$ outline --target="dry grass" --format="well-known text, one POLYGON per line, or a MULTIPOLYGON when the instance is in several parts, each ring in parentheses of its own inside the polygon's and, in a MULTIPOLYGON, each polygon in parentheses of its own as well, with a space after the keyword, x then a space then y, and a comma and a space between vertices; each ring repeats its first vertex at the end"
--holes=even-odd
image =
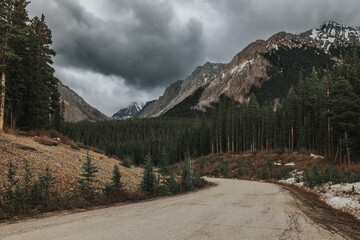
MULTIPOLYGON (((58 182, 56 188, 66 194, 72 191, 77 183, 75 178, 79 176, 81 171, 80 167, 85 160, 88 151, 91 156, 95 164, 99 168, 97 175, 99 187, 110 181, 114 165, 120 162, 114 158, 110 158, 104 155, 90 150, 80 149, 76 150, 70 145, 64 144, 60 141, 52 140, 58 144, 57 146, 47 146, 37 142, 44 139, 48 140, 50 136, 26 137, 3 133, 0 136, 0 190, 6 178, 7 166, 10 160, 11 160, 17 169, 17 176, 20 176, 24 173, 22 167, 24 158, 32 165, 32 169, 35 175, 49 167, 57 178, 58 182)), ((126 190, 133 191, 137 190, 142 178, 142 169, 132 167, 131 169, 119 166, 119 169, 122 175, 122 181, 126 190)))
MULTIPOLYGON (((270 156, 270 153, 264 151, 260 151, 255 153, 247 152, 239 154, 225 153, 210 155, 198 158, 193 161, 195 169, 200 172, 201 176, 211 176, 214 169, 216 166, 220 171, 221 162, 225 162, 227 166, 227 177, 231 179, 233 175, 238 172, 239 166, 240 164, 243 168, 242 170, 248 173, 253 171, 246 165, 244 169, 244 161, 251 161, 254 167, 260 170, 266 163, 268 157, 270 156)), ((310 169, 316 162, 319 168, 320 169, 324 169, 329 166, 332 165, 332 161, 328 160, 324 158, 310 158, 310 151, 301 151, 297 152, 279 153, 273 152, 271 155, 275 158, 275 162, 278 162, 282 164, 282 166, 275 166, 272 168, 281 168, 284 164, 289 163, 295 163, 295 166, 290 166, 290 168, 300 170, 306 168, 310 169)), ((353 163, 352 168, 352 172, 355 176, 360 174, 360 163, 353 163)), ((335 165, 340 173, 343 167, 347 169, 347 164, 335 165)), ((241 179, 250 179, 246 176, 242 176, 241 179)), ((180 169, 181 164, 179 164, 178 169, 180 169)), ((220 173, 219 177, 224 177, 220 173)))

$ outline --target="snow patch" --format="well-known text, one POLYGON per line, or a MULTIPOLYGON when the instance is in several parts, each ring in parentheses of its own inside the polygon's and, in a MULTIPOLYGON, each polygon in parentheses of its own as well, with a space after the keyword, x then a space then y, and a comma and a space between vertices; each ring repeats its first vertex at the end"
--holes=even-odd
POLYGON ((310 157, 315 159, 319 158, 324 159, 324 157, 319 155, 316 155, 312 153, 311 152, 310 157))
POLYGON ((239 73, 248 65, 253 63, 255 61, 253 60, 247 60, 249 61, 244 61, 243 63, 238 66, 236 66, 230 71, 230 75, 233 75, 235 73, 239 73))
POLYGON ((293 162, 289 163, 287 163, 283 166, 295 166, 295 163, 293 162))
POLYGON ((318 37, 319 33, 319 31, 317 29, 313 28, 312 31, 312 35, 311 33, 310 38, 316 39, 318 37))

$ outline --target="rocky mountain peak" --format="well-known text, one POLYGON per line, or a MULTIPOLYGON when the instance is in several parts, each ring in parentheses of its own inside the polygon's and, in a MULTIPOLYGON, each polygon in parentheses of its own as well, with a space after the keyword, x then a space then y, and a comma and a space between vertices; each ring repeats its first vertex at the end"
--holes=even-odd
POLYGON ((126 108, 121 109, 116 113, 112 116, 112 119, 119 120, 131 119, 137 117, 139 113, 142 109, 141 105, 140 107, 136 102, 134 102, 131 104, 126 108))
POLYGON ((60 80, 58 84, 60 96, 60 101, 64 106, 64 120, 67 122, 78 122, 86 120, 91 121, 97 121, 106 120, 109 118, 103 114, 98 110, 91 106, 81 97, 75 92, 61 82, 61 81, 60 80))
POLYGON ((184 80, 180 80, 169 86, 161 97, 150 105, 150 106, 142 111, 141 112, 138 117, 155 117, 160 116, 179 103, 194 92, 195 90, 204 85, 209 83, 219 76, 220 71, 227 65, 219 63, 214 63, 206 62, 203 66, 199 66, 184 80))
POLYGON ((220 72, 220 76, 215 79, 206 87, 201 96, 197 108, 203 110, 205 106, 209 106, 211 102, 217 101, 220 94, 225 94, 232 97, 238 101, 242 101, 245 94, 248 93, 253 86, 261 87, 261 82, 267 81, 270 77, 267 70, 272 67, 268 60, 264 56, 264 54, 275 52, 281 48, 286 50, 308 48, 315 48, 329 55, 331 47, 336 48, 340 46, 346 47, 355 43, 359 43, 360 37, 360 29, 339 24, 335 22, 329 22, 322 25, 317 29, 314 28, 301 34, 296 34, 281 32, 273 35, 267 40, 258 40, 250 44, 237 54, 227 66, 220 72))

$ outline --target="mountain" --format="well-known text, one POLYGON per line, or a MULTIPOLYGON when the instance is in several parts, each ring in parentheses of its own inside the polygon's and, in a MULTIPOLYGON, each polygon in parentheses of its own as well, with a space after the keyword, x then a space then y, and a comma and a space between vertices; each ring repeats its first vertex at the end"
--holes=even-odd
POLYGON ((329 22, 322 25, 317 29, 312 29, 298 35, 289 33, 281 32, 274 35, 267 40, 257 40, 249 45, 235 56, 232 60, 210 84, 206 86, 197 104, 197 109, 202 109, 218 99, 220 95, 224 94, 240 102, 247 97, 250 92, 257 91, 265 86, 271 85, 272 91, 279 92, 278 96, 272 92, 261 90, 261 92, 267 94, 267 99, 264 99, 263 94, 257 94, 265 101, 269 101, 288 91, 291 85, 296 85, 297 82, 293 81, 296 77, 290 74, 297 74, 307 68, 315 67, 324 69, 340 59, 345 49, 351 45, 359 43, 360 29, 347 26, 333 22, 329 22), (275 88, 276 84, 278 87, 277 91, 275 88), (274 84, 266 83, 270 81, 274 84))
MULTIPOLYGON (((139 113, 142 109, 142 107, 138 106, 138 104, 134 102, 126 108, 121 109, 116 113, 112 116, 112 119, 118 120, 122 120, 131 119, 137 117, 139 113)), ((146 105, 145 107, 147 107, 146 105)))
POLYGON ((67 86, 65 86, 60 80, 58 84, 60 95, 60 102, 64 104, 64 117, 65 121, 70 122, 77 122, 85 120, 94 121, 106 120, 109 118, 103 114, 99 111, 85 102, 85 100, 67 86))
POLYGON ((226 64, 217 63, 217 64, 207 62, 205 65, 197 67, 184 81, 178 81, 170 85, 159 99, 153 102, 139 113, 138 118, 157 117, 163 115, 173 116, 177 115, 189 115, 184 111, 197 109, 203 111, 213 103, 218 101, 219 97, 224 94, 240 102, 248 98, 251 92, 254 92, 260 103, 278 101, 283 98, 290 88, 297 85, 299 72, 310 73, 313 67, 320 71, 324 71, 342 59, 347 48, 360 42, 360 28, 347 26, 331 21, 323 24, 318 28, 314 28, 299 34, 280 32, 272 36, 267 40, 258 40, 250 44, 237 54, 234 57, 230 63, 226 64), (175 114, 174 109, 181 112, 175 114))
POLYGON ((157 100, 153 102, 146 108, 141 111, 138 117, 141 118, 155 117, 159 116, 163 114, 169 110, 189 96, 197 89, 205 84, 207 84, 212 81, 218 76, 220 71, 225 67, 225 64, 213 63, 206 62, 205 65, 197 67, 185 80, 180 80, 170 85, 165 91, 163 95, 157 100))

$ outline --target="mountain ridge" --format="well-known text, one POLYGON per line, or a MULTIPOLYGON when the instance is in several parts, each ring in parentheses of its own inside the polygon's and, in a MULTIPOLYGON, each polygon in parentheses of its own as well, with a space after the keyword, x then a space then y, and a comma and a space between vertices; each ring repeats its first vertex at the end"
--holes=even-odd
POLYGON ((86 120, 91 121, 97 121, 108 120, 109 118, 98 110, 90 105, 81 97, 74 91, 60 81, 59 81, 58 85, 60 96, 60 102, 64 108, 64 120, 67 122, 78 122, 86 120))

